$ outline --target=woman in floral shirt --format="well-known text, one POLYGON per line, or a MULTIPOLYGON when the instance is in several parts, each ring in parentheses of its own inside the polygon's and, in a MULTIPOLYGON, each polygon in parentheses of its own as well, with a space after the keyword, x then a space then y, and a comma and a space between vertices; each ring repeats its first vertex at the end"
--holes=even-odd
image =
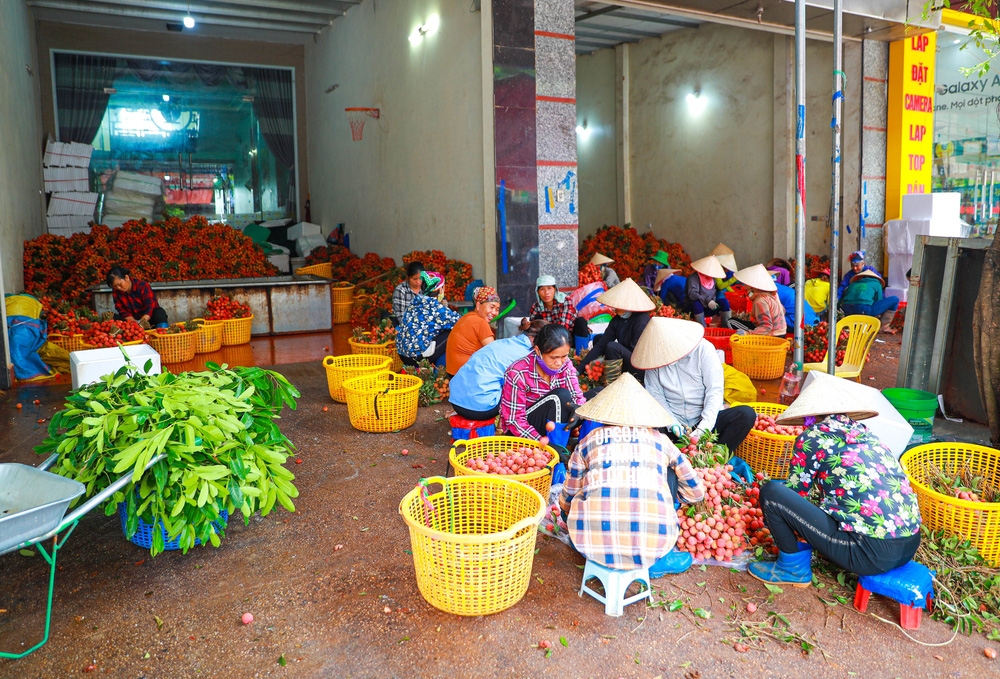
POLYGON ((424 270, 422 293, 414 298, 403 315, 400 326, 397 331, 397 349, 403 364, 414 366, 424 357, 434 364, 445 355, 448 337, 451 329, 459 319, 459 315, 440 302, 438 298, 444 284, 442 278, 430 275, 424 270))
POLYGON ((858 420, 879 414, 867 404, 867 390, 844 379, 816 373, 813 381, 777 420, 784 424, 806 424, 806 430, 795 441, 789 476, 786 482, 772 481, 762 487, 760 497, 764 518, 779 550, 778 562, 750 564, 749 571, 755 577, 766 582, 806 586, 811 582, 810 558, 812 548, 841 568, 863 576, 887 572, 910 562, 919 545, 921 520, 916 496, 895 456, 858 420), (806 498, 814 487, 820 497, 818 508, 806 498))

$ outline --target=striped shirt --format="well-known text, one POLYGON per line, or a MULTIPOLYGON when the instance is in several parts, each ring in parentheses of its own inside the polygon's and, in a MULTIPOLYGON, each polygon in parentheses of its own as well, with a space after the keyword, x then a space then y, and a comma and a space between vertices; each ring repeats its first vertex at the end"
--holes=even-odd
POLYGON ((500 414, 504 429, 509 434, 538 441, 541 436, 527 420, 527 410, 550 391, 557 388, 567 388, 576 404, 581 405, 587 402, 580 388, 576 370, 571 361, 567 360, 559 374, 552 376, 547 383, 541 377, 542 369, 536 365, 540 359, 535 351, 531 351, 527 356, 511 364, 505 372, 500 402, 500 414))
POLYGON ((553 301, 552 309, 547 309, 540 301, 533 304, 529 311, 529 317, 534 320, 539 319, 551 323, 558 324, 571 331, 573 327, 573 324, 578 315, 577 309, 571 302, 567 301, 560 302, 553 301))
POLYGON ((677 516, 668 484, 668 470, 673 467, 678 477, 678 491, 687 503, 699 502, 706 495, 704 486, 687 459, 665 435, 649 428, 606 426, 594 430, 581 441, 569 460, 566 479, 559 498, 560 507, 567 516, 567 525, 575 548, 587 558, 607 567, 624 570, 650 566, 674 547, 678 534, 677 516))

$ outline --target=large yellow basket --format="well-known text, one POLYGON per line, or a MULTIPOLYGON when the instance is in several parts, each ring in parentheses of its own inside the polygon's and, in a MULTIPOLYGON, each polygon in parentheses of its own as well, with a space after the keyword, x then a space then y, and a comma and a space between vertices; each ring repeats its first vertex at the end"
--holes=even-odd
POLYGON ((201 318, 197 318, 192 321, 201 324, 198 331, 195 334, 195 350, 196 354, 209 353, 219 350, 222 346, 223 334, 223 327, 220 321, 207 321, 201 318))
POLYGON ((349 302, 353 303, 355 287, 352 283, 342 281, 331 284, 331 302, 334 304, 344 304, 349 302))
POLYGON ((354 303, 352 298, 350 301, 340 303, 336 302, 332 302, 332 324, 344 324, 350 322, 354 303))
POLYGON ((905 452, 899 460, 917 496, 923 523, 931 530, 942 530, 951 535, 957 535, 969 540, 992 567, 1000 567, 1000 504, 963 500, 937 492, 930 487, 928 479, 932 466, 949 475, 957 475, 967 468, 974 475, 982 478, 983 487, 994 489, 1000 488, 1000 450, 978 445, 958 442, 952 443, 941 442, 917 446, 905 452))
POLYGON ((245 318, 227 319, 218 321, 222 326, 222 346, 235 346, 250 343, 254 315, 245 318))
POLYGON ((518 448, 526 447, 533 450, 541 448, 551 455, 545 469, 528 474, 510 476, 509 478, 527 485, 539 492, 544 498, 548 498, 551 486, 553 468, 560 461, 557 451, 550 446, 541 446, 539 442, 530 439, 508 436, 489 436, 468 440, 457 440, 449 452, 449 460, 455 476, 475 475, 480 476, 495 476, 495 475, 466 467, 464 463, 471 459, 489 454, 507 453, 518 448))
POLYGON ((58 333, 51 333, 47 335, 47 340, 69 352, 84 350, 89 347, 83 340, 83 334, 66 335, 58 333))
MULTIPOLYGON (((395 341, 391 341, 383 343, 375 344, 360 342, 352 337, 348 339, 352 354, 361 355, 376 355, 388 357, 392 359, 391 371, 398 372, 402 369, 402 362, 397 350, 395 341)), ((366 332, 365 337, 371 334, 366 332)))
POLYGON ((169 334, 160 334, 152 330, 147 332, 147 343, 160 355, 161 363, 173 364, 182 363, 192 360, 195 355, 197 336, 200 331, 169 334))
POLYGON ((546 509, 546 503, 538 492, 522 483, 496 476, 461 476, 452 478, 434 477, 424 479, 401 500, 399 512, 409 528, 417 585, 423 597, 433 606, 445 612, 466 616, 486 615, 502 611, 516 604, 525 595, 530 580, 538 526, 546 509), (430 494, 426 485, 442 485, 442 491, 430 494))
MULTIPOLYGON (((366 374, 348 379, 343 384, 351 425, 362 432, 382 433, 397 431, 413 425, 417 417, 419 396, 419 391, 423 382, 420 377, 390 372, 387 365, 380 373, 366 374)), ((388 364, 388 358, 383 358, 388 364)))
POLYGON ((733 335, 730 339, 730 344, 732 351, 732 364, 735 369, 744 373, 752 379, 769 380, 781 378, 783 374, 789 345, 789 341, 783 338, 760 335, 733 335))
MULTIPOLYGON (((142 344, 146 343, 145 340, 132 340, 134 341, 121 342, 117 342, 117 346, 133 346, 142 344)), ((86 342, 81 342, 81 350, 89 350, 99 348, 105 348, 103 347, 99 347, 85 343, 86 342)))
POLYGON ((327 262, 319 264, 307 266, 296 269, 294 273, 297 275, 312 275, 328 279, 333 279, 332 268, 332 263, 327 262))
MULTIPOLYGON (((754 472, 765 472, 770 479, 780 480, 787 479, 793 451, 795 436, 768 433, 752 429, 734 453, 747 462, 754 472)), ((753 408, 757 415, 765 415, 776 416, 784 412, 788 406, 774 403, 753 402, 744 404, 753 408)))
POLYGON ((346 396, 342 384, 348 379, 368 373, 376 373, 388 370, 391 364, 391 359, 383 356, 373 355, 355 355, 351 354, 337 357, 330 356, 324 357, 323 364, 326 371, 329 393, 332 399, 342 403, 346 403, 346 396))

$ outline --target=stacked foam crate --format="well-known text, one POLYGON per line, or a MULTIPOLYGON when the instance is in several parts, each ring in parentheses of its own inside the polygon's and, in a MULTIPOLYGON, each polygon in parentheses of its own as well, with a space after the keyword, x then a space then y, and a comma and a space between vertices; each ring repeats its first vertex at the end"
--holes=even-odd
POLYGON ((137 219, 152 221, 155 205, 162 196, 163 190, 163 182, 159 177, 118 170, 114 175, 111 189, 105 193, 103 208, 103 223, 112 228, 118 227, 127 221, 137 219))
POLYGON ((90 145, 72 142, 66 143, 51 140, 47 143, 43 163, 43 168, 45 190, 50 196, 47 213, 47 222, 48 232, 56 235, 69 236, 75 233, 89 231, 89 224, 93 219, 98 194, 90 192, 89 169, 90 158, 93 149, 90 145))

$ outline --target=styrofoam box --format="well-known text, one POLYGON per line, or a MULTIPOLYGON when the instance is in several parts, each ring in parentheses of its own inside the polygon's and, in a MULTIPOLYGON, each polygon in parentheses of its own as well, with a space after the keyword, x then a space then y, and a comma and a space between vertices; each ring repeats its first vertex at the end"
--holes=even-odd
POLYGON ((306 257, 314 249, 326 244, 325 238, 321 235, 307 235, 296 239, 296 251, 299 256, 306 257))
POLYGON ((268 256, 268 261, 275 266, 282 272, 288 272, 290 261, 289 254, 285 253, 273 254, 268 256))
POLYGON ((114 373, 126 363, 122 351, 126 352, 139 373, 146 374, 159 374, 161 370, 160 355, 150 345, 143 344, 130 346, 92 349, 70 352, 70 365, 73 390, 96 381, 103 376, 114 373), (153 362, 148 373, 144 369, 147 360, 153 362))
MULTIPOLYGON (((131 221, 137 218, 131 216, 117 215, 110 215, 106 214, 100 222, 102 224, 107 226, 112 229, 121 227, 126 222, 131 221)), ((150 221, 148 217, 146 221, 150 221)))
POLYGON ((88 144, 73 142, 66 143, 49 140, 47 144, 43 160, 44 165, 50 167, 64 167, 68 166, 85 168, 89 167, 93 147, 88 144))
POLYGON ((113 187, 115 191, 131 191, 140 193, 149 196, 161 196, 163 188, 163 181, 158 177, 122 171, 117 171, 114 176, 113 187))
POLYGON ((60 215, 58 216, 51 216, 46 218, 47 226, 50 233, 62 233, 69 229, 89 231, 89 224, 92 219, 92 215, 60 215))
POLYGON ((78 192, 69 192, 65 193, 53 193, 50 199, 46 216, 67 215, 93 215, 98 195, 94 193, 78 192))
POLYGON ((913 219, 939 219, 960 221, 961 192, 940 192, 927 194, 907 194, 902 197, 902 218, 906 220, 913 219))
POLYGON ((317 235, 321 234, 322 231, 320 226, 309 222, 301 222, 290 227, 287 233, 287 239, 290 241, 295 241, 304 236, 317 235))
POLYGON ((46 193, 61 192, 86 192, 90 190, 89 179, 89 170, 84 167, 47 167, 43 169, 44 181, 44 189, 46 193))
MULTIPOLYGON (((877 389, 848 380, 843 380, 848 384, 849 388, 858 390, 860 402, 870 403, 880 414, 876 417, 861 421, 898 459, 906 448, 913 433, 912 427, 877 389)), ((817 371, 811 371, 806 374, 802 389, 806 388, 815 378, 817 371)))

